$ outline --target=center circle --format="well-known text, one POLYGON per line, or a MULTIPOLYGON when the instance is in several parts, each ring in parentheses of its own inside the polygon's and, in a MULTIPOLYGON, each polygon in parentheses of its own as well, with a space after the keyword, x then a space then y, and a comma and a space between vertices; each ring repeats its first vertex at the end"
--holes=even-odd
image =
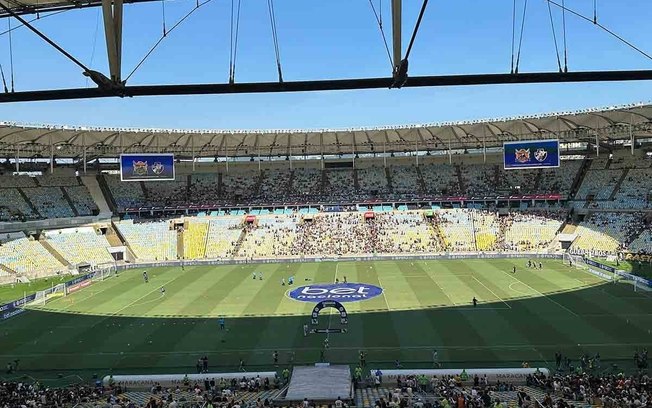
POLYGON ((338 283, 336 284, 317 284, 298 287, 290 291, 287 295, 292 299, 305 302, 312 302, 317 303, 327 300, 335 300, 339 302, 354 302, 366 300, 379 296, 383 293, 383 288, 374 285, 359 283, 338 283))

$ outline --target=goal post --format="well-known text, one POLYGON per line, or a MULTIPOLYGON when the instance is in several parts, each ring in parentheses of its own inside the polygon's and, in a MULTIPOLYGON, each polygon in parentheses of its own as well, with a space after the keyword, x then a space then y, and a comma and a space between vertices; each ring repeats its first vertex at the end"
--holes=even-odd
POLYGON ((34 300, 27 305, 45 305, 49 300, 57 298, 67 296, 67 288, 65 283, 60 283, 50 288, 40 291, 36 292, 34 300))
POLYGON ((563 252, 563 264, 569 266, 581 269, 587 269, 588 267, 585 261, 583 256, 570 254, 570 253, 565 252, 564 254, 563 252))

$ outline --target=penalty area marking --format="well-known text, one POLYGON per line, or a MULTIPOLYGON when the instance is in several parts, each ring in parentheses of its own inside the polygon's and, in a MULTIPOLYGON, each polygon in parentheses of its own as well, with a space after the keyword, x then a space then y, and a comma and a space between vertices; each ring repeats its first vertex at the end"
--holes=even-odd
MULTIPOLYGON (((501 269, 500 269, 504 274, 511 277, 511 278, 516 280, 518 282, 512 282, 515 283, 519 282, 538 294, 543 297, 544 297, 561 308, 565 310, 571 314, 576 317, 580 317, 578 314, 556 301, 549 296, 537 290, 528 284, 517 278, 511 274, 506 272, 501 269)), ((511 285, 510 283, 510 287, 511 289, 511 285)))

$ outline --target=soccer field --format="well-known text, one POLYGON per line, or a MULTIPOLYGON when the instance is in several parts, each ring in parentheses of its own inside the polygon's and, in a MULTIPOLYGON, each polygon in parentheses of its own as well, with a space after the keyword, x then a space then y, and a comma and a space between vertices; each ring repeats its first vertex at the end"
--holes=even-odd
MULTIPOLYGON (((338 262, 212 266, 148 268, 149 283, 144 282, 141 269, 134 269, 28 311, 1 324, 0 364, 19 359, 21 370, 47 377, 49 373, 80 373, 193 372, 196 359, 207 354, 212 370, 235 370, 242 358, 248 371, 272 368, 272 351, 279 350, 280 364, 318 362, 326 334, 303 334, 303 325, 309 322, 314 304, 289 298, 288 291, 299 286, 334 283, 335 279, 382 287, 382 294, 367 300, 344 303, 350 315, 346 333, 328 335, 330 347, 325 356, 329 362, 356 364, 359 350, 366 350, 368 364, 391 368, 397 358, 407 367, 432 367, 432 349, 437 349, 443 367, 518 366, 525 360, 532 365, 551 365, 557 350, 576 360, 584 353, 601 353, 602 361, 628 365, 635 350, 652 346, 652 292, 635 292, 630 284, 607 282, 591 274, 564 266, 560 261, 543 260, 543 270, 526 269, 524 259, 349 262, 338 262), (294 286, 281 286, 281 279, 295 276, 294 286), (218 317, 225 316, 226 330, 219 330, 218 317), (252 273, 263 274, 263 280, 252 279, 252 273), (472 305, 473 296, 479 300, 477 308, 472 305)), ((343 327, 337 316, 323 311, 319 327, 343 327)))

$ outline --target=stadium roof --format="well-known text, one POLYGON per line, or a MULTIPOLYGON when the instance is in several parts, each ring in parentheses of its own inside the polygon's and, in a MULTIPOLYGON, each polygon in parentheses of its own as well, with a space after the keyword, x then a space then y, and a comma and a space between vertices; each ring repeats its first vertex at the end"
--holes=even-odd
MULTIPOLYGON (((45 12, 62 10, 66 9, 81 8, 97 6, 101 6, 102 2, 101 0, 0 0, 0 4, 2 4, 8 8, 13 12, 20 15, 23 14, 29 14, 39 12, 45 12)), ((124 4, 133 3, 138 3, 154 0, 124 0, 124 4)), ((5 17, 8 13, 3 10, 0 10, 0 17, 5 17)))
POLYGON ((597 137, 602 145, 630 139, 630 131, 636 138, 652 136, 652 104, 633 104, 617 107, 498 119, 390 127, 334 130, 253 130, 249 131, 154 129, 29 125, 0 121, 0 151, 9 156, 15 156, 17 152, 21 157, 48 156, 53 153, 59 157, 78 156, 85 150, 88 155, 116 156, 121 153, 169 152, 188 157, 237 156, 270 156, 402 152, 432 150, 465 149, 499 147, 504 141, 556 138, 563 142, 595 142, 597 137))

